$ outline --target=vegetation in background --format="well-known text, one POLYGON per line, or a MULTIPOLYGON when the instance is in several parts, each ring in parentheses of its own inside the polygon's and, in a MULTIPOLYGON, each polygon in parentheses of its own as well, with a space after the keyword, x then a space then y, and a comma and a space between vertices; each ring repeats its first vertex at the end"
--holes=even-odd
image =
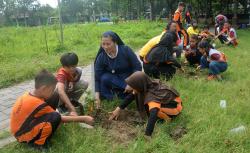
POLYGON ((135 50, 139 48, 153 36, 160 34, 165 26, 165 24, 156 22, 142 21, 144 22, 134 22, 122 23, 114 25, 102 24, 101 25, 95 24, 80 24, 64 25, 64 46, 61 46, 59 41, 60 35, 59 27, 55 26, 33 27, 22 28, 22 27, 17 28, 13 27, 5 28, 0 28, 0 70, 0 88, 25 80, 30 79, 42 68, 46 68, 54 72, 60 65, 59 59, 61 54, 68 51, 72 51, 76 52, 80 59, 79 64, 81 66, 92 63, 99 48, 101 36, 102 33, 108 30, 112 30, 118 33, 124 41, 124 42, 135 50), (46 33, 46 39, 44 38, 46 33), (47 45, 45 44, 47 39, 47 45))

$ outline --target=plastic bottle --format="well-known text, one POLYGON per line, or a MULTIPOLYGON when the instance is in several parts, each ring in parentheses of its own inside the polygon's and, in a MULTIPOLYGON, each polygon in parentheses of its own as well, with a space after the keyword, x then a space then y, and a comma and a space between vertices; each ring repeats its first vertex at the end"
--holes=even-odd
POLYGON ((220 100, 220 107, 222 108, 226 108, 226 100, 220 100))

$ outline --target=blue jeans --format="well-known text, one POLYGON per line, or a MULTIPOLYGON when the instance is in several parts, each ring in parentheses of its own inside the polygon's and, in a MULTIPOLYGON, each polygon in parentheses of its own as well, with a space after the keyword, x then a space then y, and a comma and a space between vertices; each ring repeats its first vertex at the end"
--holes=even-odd
POLYGON ((226 62, 220 62, 214 61, 208 62, 206 57, 202 56, 201 61, 201 63, 200 64, 202 69, 209 68, 209 74, 216 75, 217 75, 225 71, 226 71, 228 66, 226 62))
POLYGON ((101 97, 108 100, 112 100, 115 94, 120 98, 124 99, 126 96, 127 95, 123 93, 127 84, 126 84, 125 80, 121 78, 116 75, 110 73, 106 73, 101 76, 101 80, 100 93, 101 97))

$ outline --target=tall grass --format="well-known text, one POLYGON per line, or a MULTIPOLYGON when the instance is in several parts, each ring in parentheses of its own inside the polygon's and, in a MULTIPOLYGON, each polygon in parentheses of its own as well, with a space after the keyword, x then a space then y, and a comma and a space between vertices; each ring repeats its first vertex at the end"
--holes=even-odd
POLYGON ((64 25, 64 34, 65 42, 64 46, 60 46, 59 38, 60 34, 59 29, 56 25, 44 27, 37 27, 27 28, 21 27, 17 28, 13 27, 0 29, 0 70, 0 88, 5 87, 10 85, 27 79, 31 79, 39 69, 44 68, 55 71, 60 65, 59 60, 60 56, 63 52, 72 51, 76 52, 80 58, 79 65, 85 65, 93 61, 99 47, 101 35, 104 32, 108 30, 112 30, 118 33, 124 41, 128 45, 135 49, 137 49, 143 45, 149 38, 161 32, 165 25, 162 23, 143 21, 145 22, 139 22, 123 23, 114 25, 82 24, 64 25), (45 36, 45 31, 47 35, 48 51, 47 50, 45 36))

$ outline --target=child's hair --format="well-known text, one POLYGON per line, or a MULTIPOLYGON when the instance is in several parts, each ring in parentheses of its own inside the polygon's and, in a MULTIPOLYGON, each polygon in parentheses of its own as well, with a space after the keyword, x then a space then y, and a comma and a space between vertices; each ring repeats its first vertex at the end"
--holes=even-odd
POLYGON ((210 48, 211 49, 215 49, 214 48, 208 41, 204 40, 202 41, 198 44, 198 48, 206 49, 205 50, 208 55, 209 53, 210 48))
POLYGON ((66 53, 62 55, 60 61, 63 67, 64 66, 68 66, 66 67, 72 66, 76 66, 78 63, 78 57, 75 53, 71 52, 73 53, 66 53))
POLYGON ((204 24, 203 29, 208 29, 208 31, 210 27, 208 26, 210 25, 205 25, 204 24))
POLYGON ((185 3, 183 2, 179 2, 178 5, 179 6, 185 7, 185 3))
POLYGON ((193 26, 194 23, 198 24, 196 20, 192 20, 191 25, 193 26))
POLYGON ((58 82, 57 81, 54 75, 47 71, 47 70, 44 69, 40 71, 35 77, 35 88, 37 89, 41 87, 42 86, 49 86, 54 85, 58 82))
POLYGON ((190 38, 196 40, 198 43, 199 39, 198 35, 193 34, 193 36, 192 34, 190 38))

